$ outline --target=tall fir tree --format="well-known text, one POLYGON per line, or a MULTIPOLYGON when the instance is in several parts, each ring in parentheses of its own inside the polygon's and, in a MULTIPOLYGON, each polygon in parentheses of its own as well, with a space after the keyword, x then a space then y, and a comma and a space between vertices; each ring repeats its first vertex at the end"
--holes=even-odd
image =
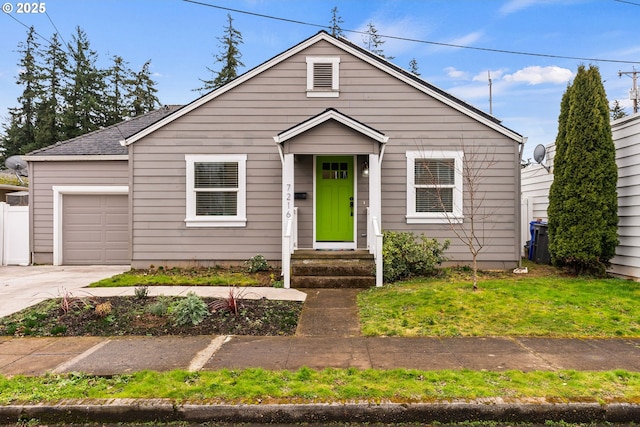
POLYGON ((331 35, 335 37, 339 37, 344 36, 343 31, 340 25, 343 23, 343 19, 339 14, 337 6, 334 6, 331 11, 331 16, 330 27, 331 35))
POLYGON ((611 120, 616 120, 627 116, 627 114, 623 107, 620 104, 618 100, 615 100, 610 110, 610 116, 611 120))
POLYGON ((134 74, 131 86, 131 91, 126 95, 131 101, 129 113, 134 116, 144 114, 153 110, 160 104, 157 94, 156 84, 152 77, 150 69, 151 60, 144 63, 140 71, 134 74))
POLYGON ((29 27, 26 41, 19 44, 18 51, 21 55, 19 63, 19 73, 15 82, 24 89, 18 99, 19 106, 9 109, 10 120, 2 140, 2 160, 13 155, 26 153, 35 140, 37 116, 37 104, 42 92, 40 68, 37 62, 37 53, 40 46, 36 39, 35 27, 29 27))
POLYGON ((49 44, 40 54, 42 60, 41 75, 43 91, 42 96, 37 109, 37 124, 35 144, 27 151, 30 151, 50 145, 63 139, 61 116, 63 104, 62 94, 63 88, 63 79, 62 73, 67 65, 67 57, 62 45, 59 40, 58 36, 54 32, 49 44))
POLYGON ((578 273, 603 274, 615 252, 617 244, 617 167, 615 161, 615 149, 611 132, 608 103, 598 68, 580 66, 574 80, 563 96, 558 124, 558 132, 554 162, 554 177, 549 196, 549 248, 554 264, 567 267, 578 273))
POLYGON ((377 29, 373 23, 369 22, 367 25, 367 29, 364 36, 363 41, 365 47, 373 53, 389 61, 393 60, 396 57, 390 56, 385 56, 382 46, 385 42, 379 34, 377 29))
POLYGON ((65 72, 66 80, 64 94, 65 108, 62 114, 65 138, 72 138, 98 129, 105 124, 105 112, 103 95, 105 90, 104 74, 96 65, 98 57, 97 53, 91 49, 87 34, 78 26, 69 45, 69 62, 65 72))
POLYGON ((240 59, 242 55, 239 49, 239 45, 243 43, 242 35, 240 31, 233 27, 233 20, 230 14, 227 15, 228 24, 224 28, 224 36, 216 38, 221 44, 219 54, 215 56, 215 62, 223 64, 219 72, 207 67, 207 70, 212 73, 213 78, 209 80, 200 79, 204 85, 195 91, 207 92, 218 88, 238 77, 238 68, 244 66, 240 59))
POLYGON ((131 102, 127 98, 132 91, 132 87, 134 83, 134 72, 129 68, 128 63, 120 56, 116 55, 112 57, 112 66, 105 71, 106 81, 106 90, 104 102, 105 104, 105 114, 104 125, 108 126, 123 121, 129 114, 130 106, 131 102))

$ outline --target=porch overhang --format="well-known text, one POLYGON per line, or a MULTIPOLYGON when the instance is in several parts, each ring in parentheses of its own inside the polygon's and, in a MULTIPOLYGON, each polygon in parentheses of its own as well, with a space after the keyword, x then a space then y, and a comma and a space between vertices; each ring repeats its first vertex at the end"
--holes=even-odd
MULTIPOLYGON (((295 178, 295 155, 329 156, 367 156, 368 204, 366 211, 366 224, 367 249, 373 254, 376 265, 376 286, 382 286, 382 281, 381 186, 381 166, 384 153, 389 137, 379 131, 330 107, 321 113, 306 120, 272 137, 277 145, 282 164, 282 262, 284 286, 288 288, 291 282, 291 255, 298 247, 298 207, 294 198, 295 178), (340 124, 346 128, 345 138, 349 141, 342 144, 331 143, 337 137, 331 131, 339 131, 340 124), (317 144, 323 137, 326 144, 317 144), (331 138, 327 139, 327 130, 331 138)), ((314 176, 313 214, 314 216, 313 241, 314 248, 327 249, 344 248, 352 244, 357 248, 358 233, 354 226, 353 242, 347 241, 326 239, 322 241, 316 240, 315 218, 316 212, 315 172, 314 176)), ((355 224, 359 213, 352 211, 351 215, 355 224)), ((352 198, 352 209, 357 196, 357 189, 352 198)))
POLYGON ((329 108, 323 112, 304 121, 284 131, 273 137, 276 143, 281 144, 309 130, 330 120, 338 122, 371 139, 383 144, 387 142, 389 137, 371 127, 344 114, 333 108, 329 108))

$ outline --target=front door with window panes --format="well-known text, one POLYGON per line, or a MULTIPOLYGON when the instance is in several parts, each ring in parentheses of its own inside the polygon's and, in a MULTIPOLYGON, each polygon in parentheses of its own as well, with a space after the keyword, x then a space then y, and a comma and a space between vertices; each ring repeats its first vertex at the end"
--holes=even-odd
POLYGON ((354 156, 317 156, 316 164, 316 242, 354 242, 354 156))

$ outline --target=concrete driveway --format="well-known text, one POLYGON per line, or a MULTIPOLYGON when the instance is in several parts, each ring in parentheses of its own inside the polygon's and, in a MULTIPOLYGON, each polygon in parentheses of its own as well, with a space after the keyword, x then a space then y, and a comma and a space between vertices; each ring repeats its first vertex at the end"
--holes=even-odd
POLYGON ((82 288, 96 281, 116 275, 129 270, 131 266, 56 266, 44 265, 42 266, 0 266, 0 317, 16 312, 46 299, 59 297, 68 292, 75 296, 83 296, 82 288))

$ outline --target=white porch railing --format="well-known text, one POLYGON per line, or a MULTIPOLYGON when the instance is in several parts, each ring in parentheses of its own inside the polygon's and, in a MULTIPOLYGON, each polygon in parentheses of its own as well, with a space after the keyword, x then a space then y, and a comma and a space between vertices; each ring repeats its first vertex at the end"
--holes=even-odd
POLYGON ((367 207, 367 248, 374 257, 376 272, 376 286, 380 288, 383 284, 383 257, 382 252, 383 236, 379 222, 377 217, 372 215, 370 209, 367 207))
POLYGON ((298 233, 298 208, 294 206, 291 217, 287 220, 283 235, 282 248, 282 272, 284 284, 284 288, 290 288, 291 274, 291 255, 297 247, 298 233))

